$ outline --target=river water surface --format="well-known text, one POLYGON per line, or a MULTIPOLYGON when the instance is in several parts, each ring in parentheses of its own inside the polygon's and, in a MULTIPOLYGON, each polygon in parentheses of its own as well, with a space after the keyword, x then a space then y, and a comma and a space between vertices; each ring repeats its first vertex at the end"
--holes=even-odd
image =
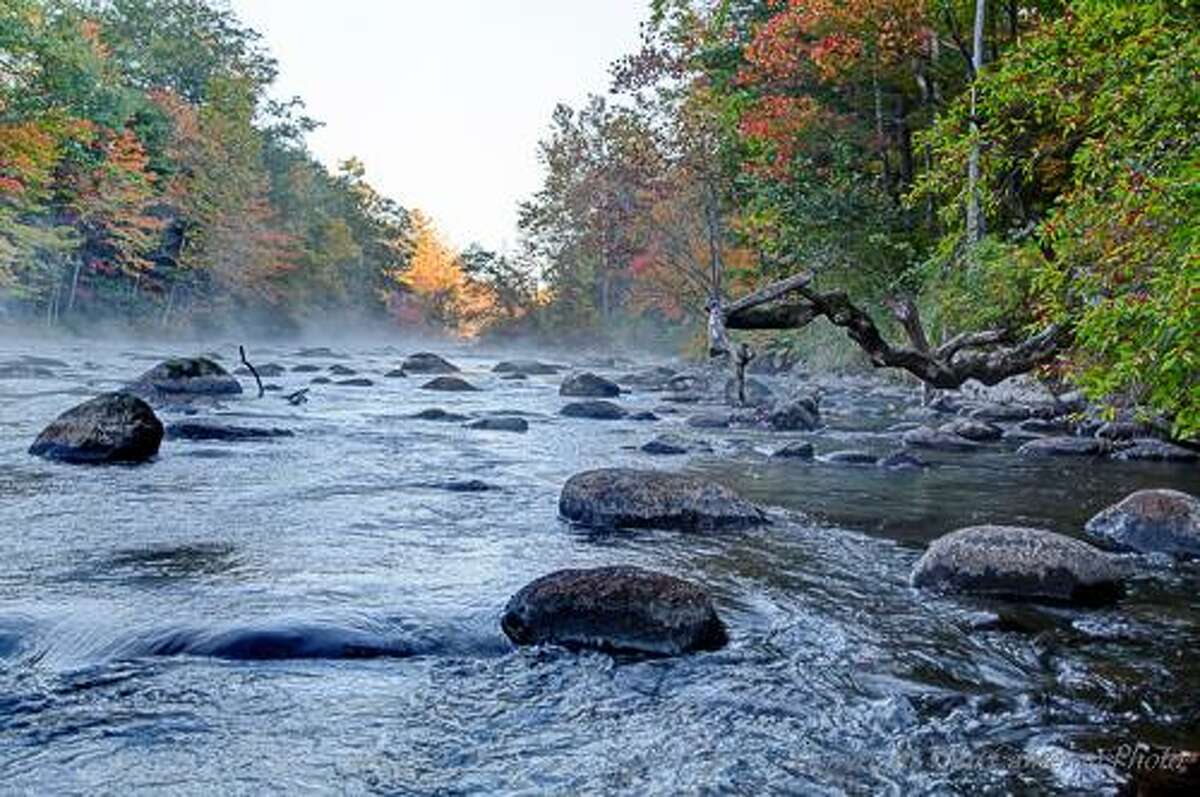
MULTIPOLYGON (((345 364, 374 380, 374 387, 314 386, 306 406, 248 394, 209 412, 230 423, 292 429, 296 437, 241 443, 165 441, 157 461, 138 467, 72 467, 31 458, 25 450, 41 428, 59 413, 189 347, 79 343, 35 347, 0 340, 0 362, 27 353, 61 360, 40 378, 0 380, 0 792, 7 793, 692 793, 870 794, 1115 791, 1131 774, 1111 753, 1138 742, 1185 750, 1200 750, 1200 567, 1147 560, 1122 603, 1103 610, 1035 609, 930 597, 907 586, 909 570, 931 538, 979 521, 1032 524, 1076 535, 1090 514, 1144 486, 1200 491, 1195 466, 1022 460, 1002 443, 983 453, 931 455, 938 466, 923 473, 770 461, 764 455, 787 439, 810 439, 820 452, 855 447, 886 453, 898 445, 883 429, 912 411, 913 391, 864 380, 829 381, 823 410, 829 429, 797 435, 683 429, 685 411, 653 422, 576 420, 559 417, 558 376, 505 382, 489 371, 499 357, 445 348, 480 393, 446 394, 418 390, 424 378, 384 379, 409 350, 401 346, 347 346, 345 359, 300 359, 292 346, 254 347, 255 362, 345 364), (497 622, 508 596, 530 580, 558 568, 633 563, 695 580, 711 591, 732 640, 723 651, 655 661, 511 647, 497 622), (566 477, 584 468, 620 464, 704 472, 770 509, 776 522, 752 531, 699 535, 646 531, 599 535, 571 528, 557 517, 557 496, 566 477), (520 410, 531 422, 528 434, 478 431, 405 417, 431 406, 471 415, 520 410), (665 430, 707 439, 714 453, 654 458, 636 447, 665 430), (457 493, 446 485, 473 479, 487 491, 457 493)), ((635 391, 619 400, 634 410, 659 407, 661 395, 635 391)), ((289 390, 307 385, 313 374, 289 372, 271 381, 289 390)), ((232 369, 237 347, 215 348, 232 369)))

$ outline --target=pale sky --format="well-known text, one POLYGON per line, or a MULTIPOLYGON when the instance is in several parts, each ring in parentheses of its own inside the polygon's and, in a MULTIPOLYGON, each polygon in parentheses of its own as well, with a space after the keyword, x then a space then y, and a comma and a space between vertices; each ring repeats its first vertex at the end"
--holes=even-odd
POLYGON ((352 154, 362 159, 374 186, 406 207, 425 209, 455 245, 476 241, 496 249, 516 242, 516 203, 537 189, 541 179, 535 144, 547 128, 556 102, 580 105, 589 92, 607 93, 609 63, 639 47, 639 23, 648 17, 649 0, 229 0, 242 21, 260 32, 281 66, 276 95, 304 97, 310 115, 326 123, 308 139, 313 152, 330 167, 352 154))

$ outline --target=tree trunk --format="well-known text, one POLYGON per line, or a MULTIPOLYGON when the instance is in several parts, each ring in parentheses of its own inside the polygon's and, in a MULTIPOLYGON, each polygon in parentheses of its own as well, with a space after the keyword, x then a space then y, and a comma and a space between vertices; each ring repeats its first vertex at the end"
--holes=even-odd
POLYGON ((82 267, 82 261, 78 256, 75 260, 67 304, 67 311, 69 314, 73 312, 75 306, 79 281, 82 267))
POLYGON ((978 185, 980 177, 980 151, 978 141, 979 128, 977 121, 977 84, 983 65, 983 35, 986 10, 986 0, 976 0, 972 56, 973 76, 971 90, 971 118, 970 131, 974 140, 969 157, 968 174, 967 241, 970 245, 978 244, 982 236, 982 220, 981 216, 978 185))

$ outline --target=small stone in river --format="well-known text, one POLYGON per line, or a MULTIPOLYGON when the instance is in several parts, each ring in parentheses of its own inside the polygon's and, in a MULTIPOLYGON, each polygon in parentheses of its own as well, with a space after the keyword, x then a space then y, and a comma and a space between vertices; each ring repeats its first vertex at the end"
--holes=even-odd
POLYGON ((653 439, 641 446, 641 452, 656 455, 682 455, 688 453, 688 447, 687 442, 675 435, 665 434, 653 439))
POLYGON ((493 372, 501 374, 523 375, 554 375, 565 368, 562 366, 549 364, 534 360, 501 361, 493 368, 493 372))
POLYGON ((959 452, 974 451, 981 447, 977 443, 955 434, 936 430, 927 426, 922 426, 902 434, 902 438, 905 445, 910 447, 944 451, 955 451, 959 452))
POLYGON ((582 472, 571 477, 563 487, 559 504, 560 514, 569 521, 582 525, 601 528, 657 528, 689 531, 743 528, 768 522, 764 512, 722 485, 698 477, 661 471, 609 468, 582 472))
POLYGON ((955 435, 976 442, 999 440, 1003 434, 1003 430, 999 427, 984 421, 968 418, 959 418, 944 424, 937 430, 941 433, 955 435))
POLYGON ((493 489, 489 484, 477 479, 470 480, 458 480, 439 483, 432 486, 438 489, 446 490, 452 492, 464 493, 485 492, 493 489))
POLYGON ((601 400, 569 403, 560 410, 560 414, 567 417, 592 419, 597 420, 619 420, 626 417, 626 411, 615 403, 601 400))
POLYGON ((409 417, 419 420, 443 422, 461 422, 469 420, 468 416, 452 413, 439 408, 429 408, 416 413, 409 417))
POLYGON ((1097 514, 1085 525, 1085 531, 1092 537, 1124 550, 1130 550, 1142 553, 1161 553, 1186 557, 1200 557, 1200 499, 1187 493, 1166 489, 1151 489, 1134 492, 1121 501, 1097 514))
POLYGON ((1022 527, 985 525, 961 529, 935 540, 914 567, 911 578, 913 586, 945 593, 959 593, 1067 604, 1097 604, 1113 601, 1121 594, 1124 570, 1112 557, 1097 548, 1079 540, 1049 531, 1022 527))
POLYGON ((467 428, 474 430, 523 433, 528 431, 528 423, 524 418, 506 416, 480 418, 467 424, 467 428))
POLYGON ((390 370, 384 374, 385 378, 393 379, 396 378, 406 378, 408 375, 403 368, 399 368, 390 370))
POLYGON ((1096 438, 1064 437, 1048 437, 1031 441, 1022 445, 1017 452, 1023 456, 1040 457, 1101 457, 1107 455, 1112 449, 1112 444, 1107 440, 1096 438))
POLYGON ((727 413, 709 413, 689 417, 686 421, 686 425, 693 428, 712 429, 719 429, 728 428, 731 423, 731 416, 727 413))
POLYGON ((141 399, 126 393, 111 393, 96 397, 63 413, 41 432, 29 450, 30 454, 52 460, 80 464, 125 463, 141 462, 156 456, 164 433, 163 426, 149 405, 141 399))
POLYGON ((563 396, 601 398, 612 398, 620 395, 620 389, 618 385, 608 380, 589 372, 573 374, 565 379, 560 387, 559 394, 563 396))
POLYGON ((328 368, 328 372, 336 376, 352 376, 357 373, 354 369, 340 364, 334 364, 328 368))
POLYGON ((421 352, 412 355, 405 359, 400 370, 408 373, 429 374, 447 374, 457 372, 461 369, 438 355, 427 352, 421 352))
POLYGON ((313 373, 321 370, 318 365, 307 363, 309 364, 300 364, 290 369, 295 373, 313 373))
POLYGON ((453 376, 439 376, 420 386, 424 390, 451 392, 475 392, 480 389, 461 378, 453 376))
POLYGON ((814 457, 814 447, 810 442, 794 441, 789 443, 772 453, 771 457, 775 459, 793 459, 812 460, 814 457))
POLYGON ((542 577, 525 586, 509 600, 500 623, 504 633, 517 645, 556 644, 569 648, 589 648, 616 653, 633 653, 657 656, 671 656, 694 651, 719 649, 727 643, 727 633, 707 594, 697 584, 664 574, 633 567, 618 566, 579 570, 561 570, 542 577))
POLYGON ((650 411, 639 411, 629 415, 629 420, 636 421, 655 421, 659 420, 659 416, 650 411))

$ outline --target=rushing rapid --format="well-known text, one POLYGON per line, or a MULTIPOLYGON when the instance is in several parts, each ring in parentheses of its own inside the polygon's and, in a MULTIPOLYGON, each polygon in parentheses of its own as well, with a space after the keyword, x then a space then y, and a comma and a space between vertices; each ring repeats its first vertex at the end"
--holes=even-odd
MULTIPOLYGON (((1196 466, 1017 458, 1011 446, 929 457, 937 467, 910 471, 773 460, 765 455, 788 439, 812 440, 819 453, 850 448, 885 454, 899 447, 890 425, 914 416, 914 389, 869 379, 818 379, 827 426, 815 434, 683 428, 683 414, 664 411, 660 394, 635 390, 618 400, 630 410, 657 410, 660 419, 607 421, 561 417, 556 375, 508 381, 492 371, 499 355, 445 348, 479 393, 422 392, 419 378, 384 378, 409 351, 391 346, 350 347, 336 359, 297 358, 293 346, 253 346, 253 360, 284 365, 277 392, 245 395, 210 408, 162 411, 164 421, 197 417, 292 430, 295 437, 242 441, 166 440, 154 463, 95 467, 52 464, 25 453, 34 437, 54 416, 94 394, 117 387, 180 348, 72 343, 30 349, 0 342, 0 360, 31 353, 51 359, 21 378, 0 379, 0 782, 4 792, 73 793, 210 790, 215 792, 590 793, 599 791, 852 793, 1115 791, 1132 776, 1119 753, 1137 742, 1178 750, 1200 750, 1200 665, 1190 653, 1200 640, 1200 568, 1145 558, 1125 600, 1104 609, 1039 608, 925 595, 908 586, 909 571, 930 539, 980 521, 1032 525, 1077 535, 1089 516, 1139 487, 1200 488, 1196 466), (707 587, 730 631, 725 649, 664 660, 511 646, 497 623, 507 599, 526 582, 557 568, 630 563, 682 576, 707 587), (709 534, 638 531, 599 534, 572 528, 558 518, 558 492, 571 473, 617 464, 703 472, 771 510, 771 526, 709 534), (479 430, 410 416, 429 407, 473 417, 521 412, 528 433, 479 430), (652 457, 638 447, 664 430, 704 439, 711 450, 677 457, 652 457), (301 362, 352 369, 372 385, 309 384, 315 374, 292 371, 301 362), (294 407, 281 396, 305 386, 308 402, 294 407)), ((630 370, 628 363, 601 363, 593 369, 611 376, 630 370)), ((236 367, 236 345, 216 349, 226 367, 236 367)))

